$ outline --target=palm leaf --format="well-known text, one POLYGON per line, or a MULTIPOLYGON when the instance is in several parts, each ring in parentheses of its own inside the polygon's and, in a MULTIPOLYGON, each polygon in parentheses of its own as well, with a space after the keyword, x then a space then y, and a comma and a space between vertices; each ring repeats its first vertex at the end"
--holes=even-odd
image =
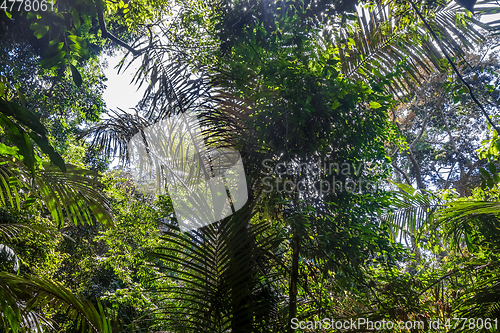
POLYGON ((92 224, 91 213, 99 223, 109 226, 113 225, 113 219, 111 215, 111 208, 108 200, 99 188, 103 185, 97 179, 96 172, 84 169, 68 164, 66 166, 67 172, 62 172, 57 168, 48 164, 44 164, 44 169, 40 171, 35 179, 35 185, 41 198, 46 205, 54 220, 61 225, 66 218, 76 224, 92 224))
MULTIPOLYGON (((92 171, 76 167, 68 164, 65 166, 66 172, 62 172, 59 168, 46 163, 43 164, 43 169, 37 170, 35 176, 32 180, 23 163, 9 159, 2 159, 0 163, 0 197, 2 206, 21 211, 36 202, 37 197, 42 199, 43 206, 48 210, 56 223, 62 225, 66 219, 76 224, 92 224, 91 214, 101 223, 105 225, 112 225, 111 209, 108 200, 99 189, 103 185, 96 179, 97 174, 92 171)), ((1 230, 7 228, 2 225, 1 230)))
POLYGON ((24 162, 33 175, 35 168, 35 152, 31 140, 33 140, 39 146, 42 151, 50 157, 51 161, 63 171, 65 171, 65 164, 62 158, 54 149, 50 144, 48 139, 46 130, 36 114, 18 104, 0 99, 0 125, 8 129, 7 134, 11 141, 16 145, 19 150, 20 155, 24 156, 24 162))
POLYGON ((494 239, 500 235, 497 225, 500 214, 500 203, 495 201, 455 201, 450 203, 443 209, 439 213, 439 221, 443 227, 446 235, 451 241, 451 245, 459 248, 464 241, 471 250, 475 247, 472 240, 478 236, 478 233, 488 237, 488 239, 494 239))
POLYGON ((26 200, 26 190, 21 191, 21 189, 25 189, 29 186, 30 182, 30 177, 29 170, 27 171, 23 164, 10 158, 0 158, 0 198, 2 206, 7 206, 9 203, 12 208, 14 208, 21 211, 21 200, 26 200))
POLYGON ((112 223, 108 201, 99 190, 101 184, 88 176, 97 177, 93 172, 65 164, 62 158, 49 143, 46 129, 34 113, 18 104, 0 99, 0 125, 6 130, 8 138, 18 147, 9 147, 2 144, 2 153, 10 156, 0 158, 0 204, 5 207, 9 206, 17 211, 21 211, 34 203, 37 198, 41 197, 55 221, 61 225, 66 217, 75 223, 92 223, 91 214, 102 223, 108 225, 112 223), (41 163, 35 151, 32 141, 36 143, 44 153, 48 155, 56 167, 45 163, 41 171, 35 164, 36 160, 41 163), (22 163, 18 160, 22 156, 22 163), (68 167, 70 171, 65 173, 68 167))
POLYGON ((15 253, 13 249, 3 244, 0 244, 0 261, 12 262, 14 272, 17 272, 19 269, 19 259, 15 253))
POLYGON ((262 236, 258 243, 254 243, 257 234, 261 235, 270 227, 263 224, 255 224, 248 223, 254 214, 252 205, 247 205, 226 220, 187 233, 167 232, 163 238, 166 244, 151 254, 151 258, 163 260, 169 267, 168 277, 179 282, 177 287, 166 287, 157 291, 164 293, 171 304, 159 309, 158 313, 169 315, 161 320, 180 330, 210 332, 252 332, 258 323, 258 318, 264 318, 270 315, 274 300, 269 283, 273 280, 268 275, 270 271, 269 261, 267 254, 274 242, 262 236))
MULTIPOLYGON (((403 93, 407 93, 426 79, 431 73, 446 71, 443 54, 428 37, 428 33, 423 26, 416 26, 410 25, 412 13, 407 3, 397 4, 393 2, 388 2, 372 7, 364 6, 358 11, 356 19, 345 24, 339 20, 334 29, 330 29, 319 36, 320 44, 325 51, 332 48, 338 47, 338 58, 341 64, 341 70, 346 76, 366 80, 384 76, 394 73, 394 68, 404 70, 407 75, 395 76, 390 90, 398 97, 403 93)), ((453 58, 463 60, 466 54, 475 48, 500 28, 497 23, 484 24, 473 17, 466 16, 465 11, 453 1, 449 1, 443 6, 438 6, 424 12, 435 34, 440 37, 441 42, 446 52, 453 58)), ((497 10, 487 5, 497 4, 495 1, 487 0, 478 3, 478 11, 484 16, 495 14, 497 10)))
POLYGON ((78 327, 80 332, 91 332, 102 333, 111 332, 118 327, 118 322, 109 315, 99 302, 95 306, 88 300, 76 295, 59 283, 30 276, 21 276, 0 272, 0 306, 2 310, 0 314, 4 327, 9 328, 14 332, 42 332, 44 326, 48 324, 48 320, 36 313, 46 306, 65 314, 78 327))
POLYGON ((144 118, 136 114, 130 114, 120 110, 120 113, 116 112, 113 116, 105 120, 100 124, 93 127, 81 135, 84 137, 88 137, 90 140, 90 145, 96 148, 98 153, 102 154, 105 156, 119 158, 120 161, 129 161, 129 152, 128 145, 131 140, 136 134, 141 132, 145 128, 151 125, 151 122, 144 118))
POLYGON ((395 242, 399 237, 399 241, 405 240, 407 243, 406 237, 417 237, 419 229, 423 226, 430 226, 434 220, 434 216, 440 203, 436 197, 429 191, 417 190, 406 184, 398 183, 394 183, 400 191, 393 193, 393 198, 391 201, 390 211, 381 216, 381 220, 389 226, 389 235, 395 242))
POLYGON ((13 224, 9 223, 1 223, 0 226, 0 237, 9 241, 11 241, 16 238, 19 233, 23 230, 33 230, 32 226, 25 224, 17 223, 13 224))
MULTIPOLYGON (((498 269, 499 265, 498 254, 500 250, 500 232, 498 226, 500 211, 500 203, 495 201, 454 201, 447 204, 445 208, 439 211, 438 220, 451 247, 458 251, 462 251, 462 246, 466 245, 472 253, 482 253, 477 249, 482 247, 485 254, 484 258, 475 256, 470 261, 465 263, 465 267, 470 267, 475 273, 475 283, 466 289, 464 294, 461 298, 462 303, 459 309, 459 316, 464 317, 468 316, 473 317, 496 318, 500 317, 500 283, 498 277, 498 269)), ((474 332, 470 328, 467 332, 474 332)))

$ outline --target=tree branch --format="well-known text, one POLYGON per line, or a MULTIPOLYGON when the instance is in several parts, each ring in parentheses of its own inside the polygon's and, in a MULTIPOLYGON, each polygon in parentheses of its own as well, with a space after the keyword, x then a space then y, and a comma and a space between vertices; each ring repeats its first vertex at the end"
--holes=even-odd
POLYGON ((394 160, 392 164, 392 165, 396 170, 400 172, 405 179, 409 186, 410 185, 411 187, 411 182, 410 180, 404 171, 399 167, 397 165, 394 160))
MULTIPOLYGON (((425 185, 422 180, 420 167, 419 167, 418 163, 413 155, 412 150, 412 148, 416 142, 422 135, 426 125, 428 119, 428 115, 426 115, 426 117, 422 126, 422 129, 420 133, 414 141, 413 141, 406 153, 410 161, 413 166, 418 189, 426 189, 425 185)), ((400 133, 402 133, 399 122, 395 122, 396 125, 400 133)))
POLYGON ((430 118, 431 114, 429 114, 427 110, 425 110, 426 114, 420 131, 417 135, 417 136, 409 146, 410 150, 412 150, 416 144, 421 138, 426 129, 427 123, 430 118))
POLYGON ((132 47, 110 32, 107 29, 102 9, 100 5, 98 5, 98 0, 95 3, 95 7, 97 11, 99 24, 102 34, 103 38, 108 38, 120 46, 126 49, 130 52, 135 56, 139 55, 148 48, 152 45, 152 33, 150 36, 150 43, 147 47, 137 50, 132 47))

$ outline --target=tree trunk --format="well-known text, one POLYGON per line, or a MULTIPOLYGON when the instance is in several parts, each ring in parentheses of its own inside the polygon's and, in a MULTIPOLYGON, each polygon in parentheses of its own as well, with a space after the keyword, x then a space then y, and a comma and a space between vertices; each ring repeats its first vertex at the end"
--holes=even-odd
POLYGON ((290 275, 289 294, 289 307, 288 330, 289 333, 293 333, 294 331, 291 326, 293 318, 296 318, 297 314, 297 302, 298 286, 299 264, 300 248, 301 246, 299 229, 296 225, 292 230, 293 234, 292 243, 292 266, 290 275))
MULTIPOLYGON (((289 307, 288 330, 289 333, 293 333, 294 331, 291 326, 292 322, 291 323, 292 319, 297 317, 297 302, 298 288, 299 266, 299 261, 301 246, 301 232, 300 221, 297 221, 294 216, 292 220, 291 226, 292 232, 292 265, 290 274, 289 295, 289 307)), ((299 193, 297 191, 294 198, 294 209, 298 208, 299 193)))

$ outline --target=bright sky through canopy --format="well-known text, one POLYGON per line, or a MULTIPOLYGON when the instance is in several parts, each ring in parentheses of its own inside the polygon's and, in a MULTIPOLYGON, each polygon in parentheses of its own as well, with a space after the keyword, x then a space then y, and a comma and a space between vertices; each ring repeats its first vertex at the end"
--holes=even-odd
POLYGON ((130 109, 135 107, 143 95, 145 86, 144 86, 138 91, 136 85, 131 82, 134 75, 140 62, 133 64, 125 71, 121 70, 120 74, 117 74, 118 70, 115 68, 123 57, 123 52, 117 52, 114 57, 106 56, 102 56, 101 60, 107 60, 109 66, 103 71, 108 79, 106 83, 107 88, 104 90, 103 97, 108 110, 110 109, 118 111, 117 108, 120 108, 127 112, 134 112, 130 109))
MULTIPOLYGON (((114 57, 108 56, 102 56, 102 60, 108 60, 108 68, 103 71, 108 79, 106 83, 107 87, 104 92, 103 97, 106 103, 108 109, 116 110, 120 108, 127 112, 134 112, 130 109, 135 107, 143 95, 145 87, 144 85, 138 92, 137 86, 132 83, 131 82, 134 75, 140 62, 137 62, 137 65, 133 64, 124 72, 122 68, 121 74, 117 74, 116 66, 123 57, 123 52, 117 52, 114 57)), ((486 23, 497 20, 500 20, 500 14, 490 15, 481 18, 482 23, 486 23)))

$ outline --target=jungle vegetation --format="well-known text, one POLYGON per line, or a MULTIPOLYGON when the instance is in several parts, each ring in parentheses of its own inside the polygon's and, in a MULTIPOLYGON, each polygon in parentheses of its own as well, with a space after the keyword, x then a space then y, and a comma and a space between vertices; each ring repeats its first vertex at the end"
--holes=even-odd
MULTIPOLYGON (((370 320, 395 324, 381 332, 497 332, 500 315, 500 38, 500 6, 496 0, 462 1, 436 0, 272 0, 177 0, 20 0, 2 2, 0 18, 0 332, 333 332, 334 328, 308 326, 327 318, 337 321, 370 320), (131 175, 130 139, 165 119, 194 111, 208 146, 237 149, 244 165, 248 196, 247 204, 221 221, 181 233, 170 193, 152 195, 141 191, 131 175), (133 112, 108 109, 102 95, 106 85, 102 56, 124 54, 116 72, 137 68, 131 83, 146 90, 133 112), (399 328, 397 322, 422 321, 422 328, 399 328)), ((370 331, 365 327, 343 329, 347 332, 370 331)))

